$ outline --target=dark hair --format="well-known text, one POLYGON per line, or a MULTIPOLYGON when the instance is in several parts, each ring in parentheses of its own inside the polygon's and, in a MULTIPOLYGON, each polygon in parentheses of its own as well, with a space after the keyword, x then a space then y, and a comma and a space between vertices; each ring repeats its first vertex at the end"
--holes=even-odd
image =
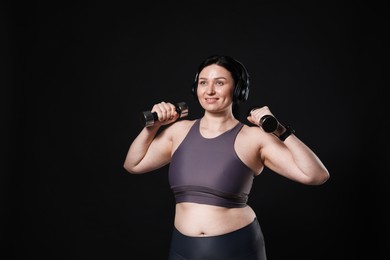
POLYGON ((244 102, 248 99, 250 82, 249 81, 249 74, 247 70, 243 64, 237 60, 229 56, 223 55, 213 55, 208 57, 199 65, 192 88, 192 94, 195 98, 197 95, 198 77, 200 72, 206 67, 210 65, 215 64, 223 67, 228 70, 231 74, 235 83, 235 88, 233 94, 233 115, 237 118, 239 118, 238 103, 244 102))

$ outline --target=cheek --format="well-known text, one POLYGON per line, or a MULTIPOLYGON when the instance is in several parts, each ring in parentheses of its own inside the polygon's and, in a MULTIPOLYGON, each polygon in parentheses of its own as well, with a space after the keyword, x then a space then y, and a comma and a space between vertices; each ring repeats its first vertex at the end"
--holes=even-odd
POLYGON ((202 91, 201 92, 201 87, 198 86, 196 92, 197 96, 199 96, 202 91))
POLYGON ((226 96, 230 96, 228 97, 233 98, 234 93, 234 89, 232 88, 228 88, 230 89, 225 89, 224 91, 226 96))

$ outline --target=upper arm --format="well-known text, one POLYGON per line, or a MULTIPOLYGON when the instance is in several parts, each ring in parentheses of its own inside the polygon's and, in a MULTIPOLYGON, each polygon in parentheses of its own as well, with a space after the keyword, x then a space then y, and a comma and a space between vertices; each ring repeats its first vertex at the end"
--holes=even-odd
POLYGON ((265 166, 275 172, 281 175, 290 179, 297 180, 298 182, 299 178, 297 175, 297 170, 300 170, 295 165, 294 161, 291 154, 285 145, 274 137, 275 136, 270 136, 261 150, 261 155, 263 159, 265 166))
POLYGON ((188 132, 194 121, 182 120, 168 126, 159 132, 152 141, 147 150, 147 151, 141 161, 135 167, 135 171, 139 173, 143 173, 151 171, 162 167, 169 163, 170 163, 172 155, 174 151, 182 141, 185 137, 188 132))
POLYGON ((238 148, 239 157, 251 168, 256 172, 260 173, 263 169, 264 166, 276 173, 287 178, 300 182, 305 182, 306 175, 301 171, 295 162, 292 154, 286 146, 286 145, 273 135, 265 132, 261 129, 257 127, 244 127, 243 137, 239 140, 242 145, 238 148))
POLYGON ((266 167, 270 169, 276 173, 289 179, 300 183, 309 184, 313 179, 307 175, 297 163, 297 158, 294 159, 292 152, 288 149, 286 145, 274 136, 269 136, 269 137, 261 152, 264 159, 264 163, 266 167))
POLYGON ((172 132, 171 125, 158 133, 149 146, 146 153, 142 159, 135 168, 135 172, 143 173, 151 171, 162 167, 169 163, 171 158, 173 143, 172 136, 172 132))

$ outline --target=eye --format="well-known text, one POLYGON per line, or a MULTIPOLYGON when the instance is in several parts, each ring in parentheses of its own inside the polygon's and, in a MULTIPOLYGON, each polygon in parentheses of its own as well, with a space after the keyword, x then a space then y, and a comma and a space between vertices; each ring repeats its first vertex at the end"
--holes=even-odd
POLYGON ((199 80, 199 85, 206 85, 206 81, 205 80, 201 80, 200 82, 199 80))
POLYGON ((223 86, 224 84, 224 82, 222 81, 218 81, 215 83, 219 86, 223 86))

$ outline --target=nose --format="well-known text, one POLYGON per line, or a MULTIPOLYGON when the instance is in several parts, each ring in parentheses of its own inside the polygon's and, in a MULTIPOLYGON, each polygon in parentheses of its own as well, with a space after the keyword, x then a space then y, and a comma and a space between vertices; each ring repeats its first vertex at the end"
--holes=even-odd
POLYGON ((215 94, 215 89, 214 84, 208 84, 206 91, 207 94, 215 94))

